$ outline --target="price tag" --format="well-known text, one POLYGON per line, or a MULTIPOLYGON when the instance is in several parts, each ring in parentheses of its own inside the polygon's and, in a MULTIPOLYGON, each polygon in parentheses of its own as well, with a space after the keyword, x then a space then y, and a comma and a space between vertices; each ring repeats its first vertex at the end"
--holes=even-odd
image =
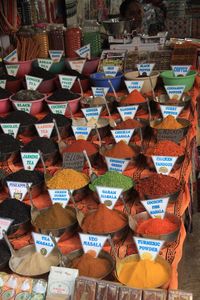
POLYGON ((184 134, 184 132, 183 131, 171 130, 166 131, 165 129, 165 131, 161 130, 159 130, 157 136, 157 140, 168 140, 176 142, 174 143, 179 143, 179 141, 183 138, 184 134))
POLYGON ((90 44, 88 44, 84 46, 77 50, 76 51, 77 54, 82 58, 92 59, 91 58, 91 49, 90 44))
POLYGON ((50 59, 37 59, 39 67, 44 69, 48 71, 49 71, 53 63, 54 62, 50 59))
POLYGON ((54 127, 54 123, 45 123, 41 124, 35 124, 35 126, 39 136, 41 137, 45 137, 50 138, 51 135, 54 127))
POLYGON ((14 76, 15 77, 17 73, 19 68, 19 64, 14 64, 16 65, 6 65, 7 74, 11 76, 14 76))
POLYGON ((66 152, 64 153, 63 154, 63 168, 69 169, 73 169, 78 171, 82 171, 84 166, 85 158, 83 153, 81 152, 66 152))
MULTIPOLYGON (((61 204, 63 208, 65 208, 69 201, 70 197, 69 192, 68 190, 60 189, 61 190, 57 189, 49 189, 48 192, 50 196, 51 200, 53 204, 58 203, 60 203, 61 204)), ((71 193, 73 193, 73 190, 71 190, 71 193)))
POLYGON ((102 107, 90 107, 92 108, 88 108, 82 109, 82 111, 84 115, 87 120, 87 121, 94 120, 92 119, 98 120, 102 109, 102 107))
POLYGON ((115 171, 121 173, 123 173, 126 168, 128 165, 130 161, 131 160, 125 159, 120 159, 108 157, 105 157, 107 165, 109 171, 115 171))
POLYGON ((18 62, 18 58, 17 49, 16 49, 12 51, 9 55, 4 58, 5 61, 10 62, 18 62))
POLYGON ((103 97, 107 95, 109 88, 105 87, 92 87, 93 96, 96 97, 103 97))
POLYGON ((7 231, 12 223, 13 223, 14 220, 13 219, 5 218, 0 218, 0 240, 3 239, 3 231, 7 232, 7 231))
POLYGON ((48 256, 53 250, 55 246, 50 236, 33 232, 32 233, 32 234, 36 250, 36 251, 44 256, 48 256))
POLYGON ((7 184, 11 198, 14 198, 18 200, 23 201, 23 198, 24 200, 26 193, 27 195, 27 184, 28 184, 30 188, 32 184, 32 183, 21 182, 7 181, 7 184))
POLYGON ((118 188, 104 187, 100 186, 96 186, 96 190, 97 192, 101 203, 105 204, 108 208, 112 210, 114 207, 123 190, 123 189, 118 188))
POLYGON ((15 139, 17 136, 20 125, 20 123, 2 123, 1 126, 2 129, 5 134, 7 134, 12 135, 15 139))
POLYGON ((123 121, 127 120, 128 119, 133 119, 135 116, 138 109, 139 105, 134 105, 130 106, 118 107, 117 108, 123 121))
POLYGON ((30 113, 31 109, 32 103, 22 102, 13 102, 17 110, 23 111, 27 113, 30 113))
POLYGON ((115 77, 117 75, 119 68, 118 66, 103 66, 103 70, 106 77, 115 77))
POLYGON ((65 114, 67 107, 68 104, 48 104, 49 107, 52 113, 57 114, 65 115, 65 114))
POLYGON ((80 59, 82 60, 76 60, 68 61, 69 64, 72 70, 76 70, 77 71, 81 74, 83 70, 86 60, 84 59, 80 59))
POLYGON ((71 89, 76 79, 76 76, 75 76, 59 75, 59 77, 60 83, 62 88, 67 89, 71 89))
POLYGON ((79 233, 80 238, 82 246, 84 253, 86 253, 90 254, 94 257, 97 257, 100 252, 102 249, 108 237, 106 236, 95 235, 79 233))
POLYGON ((124 130, 111 130, 111 131, 116 143, 120 142, 118 141, 123 141, 127 143, 128 144, 135 130, 136 129, 126 129, 124 130))
POLYGON ((185 77, 188 73, 191 67, 191 65, 172 65, 171 67, 173 72, 176 77, 180 76, 184 76, 185 77))
POLYGON ((40 157, 39 153, 35 152, 21 152, 21 157, 24 169, 27 170, 33 171, 35 168, 40 158, 40 157))
POLYGON ((165 88, 170 99, 173 100, 179 101, 181 98, 185 88, 185 86, 181 85, 183 86, 165 86, 165 88))
POLYGON ((178 157, 168 156, 152 156, 152 159, 154 163, 157 173, 167 175, 170 173, 178 157))
POLYGON ((183 109, 183 107, 179 106, 174 106, 160 105, 161 110, 163 117, 164 118, 168 116, 169 115, 171 115, 175 117, 176 118, 177 118, 183 109))
POLYGON ((145 76, 143 75, 150 76, 155 65, 155 63, 146 63, 144 64, 137 64, 137 66, 139 74, 140 75, 145 76))
POLYGON ((134 90, 136 90, 140 92, 144 83, 144 81, 127 81, 126 79, 125 83, 129 93, 130 93, 134 90))
POLYGON ((55 62, 60 62, 61 59, 63 55, 64 51, 62 50, 49 50, 49 54, 52 61, 55 62))
POLYGON ((92 129, 92 127, 82 126, 72 126, 73 132, 76 138, 76 140, 83 139, 83 140, 87 140, 88 137, 92 129))
POLYGON ((160 240, 149 239, 143 238, 133 237, 137 247, 139 254, 140 258, 143 260, 147 259, 150 260, 154 261, 158 255, 164 243, 164 241, 160 240))
POLYGON ((159 218, 163 219, 165 215, 167 206, 168 205, 169 197, 167 198, 154 199, 150 200, 142 201, 141 202, 149 214, 152 218, 159 218))
POLYGON ((6 80, 0 80, 0 87, 3 89, 5 89, 6 85, 6 80))
POLYGON ((33 76, 25 75, 26 83, 28 91, 29 90, 37 90, 37 88, 38 88, 40 84, 43 80, 44 79, 33 76))

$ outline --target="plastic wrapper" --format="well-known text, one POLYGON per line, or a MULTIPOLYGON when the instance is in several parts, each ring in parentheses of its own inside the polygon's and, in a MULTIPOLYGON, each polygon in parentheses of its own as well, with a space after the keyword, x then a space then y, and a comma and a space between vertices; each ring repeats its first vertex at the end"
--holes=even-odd
POLYGON ((192 293, 190 293, 182 291, 170 290, 168 296, 168 300, 193 300, 193 296, 192 293))
POLYGON ((129 288, 127 287, 120 287, 119 295, 119 299, 122 300, 142 300, 142 290, 129 288))
POLYGON ((164 290, 144 290, 143 293, 143 300, 167 300, 167 292, 164 290))
POLYGON ((96 280, 95 280, 85 277, 82 276, 77 278, 75 284, 74 295, 73 300, 95 300, 96 288, 96 280))

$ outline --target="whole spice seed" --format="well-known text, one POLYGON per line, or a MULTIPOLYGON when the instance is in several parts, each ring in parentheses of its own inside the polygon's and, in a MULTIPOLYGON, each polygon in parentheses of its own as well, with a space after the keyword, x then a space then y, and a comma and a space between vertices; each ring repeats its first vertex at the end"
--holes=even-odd
POLYGON ((172 141, 164 140, 162 141, 160 141, 157 143, 152 147, 147 149, 146 154, 149 155, 166 156, 178 156, 178 157, 183 155, 185 151, 184 147, 172 141))
POLYGON ((53 122, 53 119, 55 119, 58 127, 62 127, 68 125, 68 124, 70 125, 71 124, 71 120, 64 116, 65 115, 57 114, 50 113, 48 114, 43 118, 36 123, 38 124, 49 123, 53 122))
POLYGON ((51 101, 67 101, 76 99, 80 98, 80 94, 76 94, 67 89, 60 88, 62 89, 57 89, 57 90, 53 92, 53 93, 50 97, 46 98, 51 101))
POLYGON ((11 256, 10 250, 9 249, 5 241, 3 239, 1 240, 0 241, 0 266, 5 263, 8 262, 11 256))
POLYGON ((8 98, 13 94, 11 92, 5 89, 2 89, 0 86, 0 99, 4 99, 8 98))
POLYGON ((32 76, 38 77, 43 79, 44 80, 49 80, 54 78, 55 76, 54 74, 49 71, 46 70, 40 67, 34 67, 30 73, 29 75, 32 76))
POLYGON ((136 156, 136 154, 134 150, 128 145, 123 141, 120 141, 111 148, 112 149, 105 150, 104 155, 104 156, 116 158, 131 158, 135 156, 136 156))
POLYGON ((87 154, 90 156, 98 152, 98 148, 93 144, 88 141, 82 140, 77 140, 74 142, 65 149, 64 152, 83 152, 83 150, 86 150, 87 154))
POLYGON ((135 90, 133 90, 128 96, 120 101, 121 104, 131 104, 142 103, 146 102, 145 98, 143 97, 139 91, 135 90))
POLYGON ((39 137, 35 138, 30 142, 27 144, 22 148, 22 152, 38 152, 39 149, 43 154, 47 154, 55 152, 58 150, 58 147, 56 143, 50 139, 49 139, 45 137, 39 137))
POLYGON ((105 175, 100 176, 92 182, 89 186, 92 191, 96 191, 96 186, 101 186, 117 188, 122 188, 124 192, 125 191, 126 191, 133 187, 133 183, 134 184, 131 178, 115 171, 109 171, 104 174, 105 175))
POLYGON ((4 179, 7 181, 23 182, 32 183, 32 185, 36 185, 42 183, 44 180, 44 176, 42 172, 36 171, 37 170, 31 171, 22 169, 18 171, 10 174, 4 179))
POLYGON ((12 135, 4 134, 0 134, 0 152, 4 154, 6 153, 15 152, 20 150, 20 142, 16 139, 11 136, 12 135))
POLYGON ((162 122, 156 125, 154 125, 154 128, 159 129, 164 129, 173 130, 183 128, 183 125, 179 122, 176 120, 176 118, 170 115, 169 115, 165 118, 164 118, 162 122))
POLYGON ((44 98, 44 95, 38 92, 39 91, 29 90, 21 90, 15 94, 12 98, 14 100, 25 101, 29 101, 38 100, 44 98))
POLYGON ((136 120, 132 119, 128 119, 118 124, 117 125, 114 129, 116 130, 117 129, 128 129, 137 128, 141 128, 142 126, 142 124, 136 120))
POLYGON ((143 235, 162 235, 171 233, 178 229, 178 225, 168 218, 165 217, 164 219, 156 218, 151 218, 147 220, 139 220, 138 223, 136 230, 137 233, 143 235))
POLYGON ((23 111, 17 110, 10 113, 0 121, 0 122, 7 123, 20 123, 20 125, 32 125, 36 123, 37 122, 37 118, 33 116, 28 113, 27 113, 23 111))
POLYGON ((16 199, 8 198, 1 203, 0 204, 0 218, 9 218, 14 220, 11 226, 13 225, 20 224, 27 221, 31 219, 30 212, 30 206, 16 199))

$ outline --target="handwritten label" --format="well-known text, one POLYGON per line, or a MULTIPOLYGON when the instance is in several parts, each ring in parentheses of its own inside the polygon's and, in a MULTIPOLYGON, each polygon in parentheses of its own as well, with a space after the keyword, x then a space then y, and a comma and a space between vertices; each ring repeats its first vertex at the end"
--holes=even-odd
POLYGON ((107 95, 109 88, 105 87, 92 87, 93 96, 96 97, 103 97, 107 95))
POLYGON ((81 152, 68 152, 63 153, 63 168, 72 169, 79 171, 82 171, 84 166, 85 158, 83 153, 81 152))
POLYGON ((128 144, 135 130, 136 129, 126 129, 124 130, 111 130, 111 131, 116 143, 117 143, 122 140, 123 141, 127 143, 128 144))
POLYGON ((188 73, 191 67, 191 65, 172 65, 171 67, 173 72, 176 77, 180 76, 184 76, 185 77, 188 73))
POLYGON ((149 214, 152 218, 159 218, 163 219, 165 215, 167 206, 169 201, 169 198, 161 198, 159 199, 154 199, 150 200, 142 201, 141 202, 149 214))
POLYGON ((54 123, 45 123, 41 124, 35 124, 35 126, 39 136, 41 137, 45 137, 50 138, 51 135, 54 127, 54 123))
POLYGON ((130 93, 134 90, 136 90, 140 92, 144 83, 144 81, 127 81, 126 79, 125 83, 129 93, 130 93))
POLYGON ((73 132, 76 138, 76 140, 83 139, 83 140, 87 140, 88 137, 92 129, 92 127, 82 126, 72 126, 73 132))
POLYGON ((35 247, 37 252, 41 254, 46 257, 47 256, 52 252, 55 246, 50 236, 33 232, 32 231, 32 236, 34 241, 35 247))
POLYGON ((17 136, 20 125, 20 123, 3 123, 1 124, 0 124, 2 129, 5 134, 7 134, 12 135, 15 139, 17 136))
POLYGON ((103 70, 106 77, 115 77, 117 75, 119 68, 118 66, 103 66, 103 70))
POLYGON ((163 117, 164 118, 168 116, 169 115, 171 115, 175 117, 176 118, 177 118, 183 109, 183 107, 179 106, 174 106, 160 105, 161 110, 163 117))
POLYGON ((21 152, 21 157, 23 165, 25 170, 28 170, 33 171, 35 168, 40 158, 40 155, 36 152, 21 152))
POLYGON ((137 68, 140 76, 141 75, 144 76, 144 75, 149 76, 150 76, 155 65, 155 63, 146 63, 144 64, 137 64, 137 68))
POLYGON ((177 159, 177 157, 169 156, 152 156, 152 159, 154 163, 157 173, 167 175, 170 173, 177 159))
POLYGON ((17 74, 19 68, 19 64, 13 64, 11 65, 6 65, 7 74, 11 76, 14 76, 14 78, 17 74))
POLYGON ((143 238, 134 237, 134 240, 136 244, 140 257, 142 260, 149 259, 147 260, 152 260, 154 261, 158 255, 164 243, 164 241, 160 240, 149 239, 143 238))
POLYGON ((44 69, 48 71, 49 71, 53 63, 54 62, 50 59, 37 59, 39 67, 44 69))
POLYGON ((18 58, 17 49, 16 49, 12 51, 9 55, 4 58, 5 61, 10 62, 18 62, 18 58))
POLYGON ((22 102, 14 102, 14 104, 17 110, 23 111, 27 113, 30 113, 31 109, 32 103, 22 102))
POLYGON ((55 62, 60 62, 61 59, 63 55, 64 51, 62 50, 49 50, 49 54, 52 61, 55 62))
POLYGON ((185 86, 181 85, 183 86, 165 86, 165 88, 170 99, 173 100, 179 101, 181 98, 185 88, 185 86))
POLYGON ((76 76, 75 76, 59 75, 59 78, 61 86, 64 89, 71 89, 76 79, 76 76))
POLYGON ((65 115, 65 114, 67 107, 68 104, 48 104, 49 107, 52 112, 52 113, 57 114, 65 115))
POLYGON ((12 223, 13 223, 14 220, 13 219, 5 218, 0 218, 0 239, 3 239, 3 231, 7 232, 7 231, 12 223))
POLYGON ((105 158, 107 165, 109 171, 115 171, 120 173, 124 172, 124 171, 128 165, 130 161, 131 160, 125 159, 120 159, 108 157, 105 157, 105 158))
POLYGON ((11 198, 14 198, 18 200, 23 201, 23 200, 25 197, 27 193, 27 184, 28 184, 30 188, 32 184, 32 183, 21 182, 7 181, 7 184, 11 198))
POLYGON ((88 253, 92 255, 93 257, 97 257, 100 252, 102 249, 108 237, 106 236, 95 235, 79 233, 80 238, 82 246, 84 253, 88 253))
POLYGON ((84 46, 77 50, 76 51, 77 54, 82 58, 86 58, 90 59, 91 57, 91 49, 90 44, 88 44, 84 46))
POLYGON ((124 189, 108 187, 96 186, 96 190, 97 192, 101 203, 105 204, 109 209, 113 209, 115 205, 123 190, 124 189))
MULTIPOLYGON (((63 208, 65 208, 69 201, 70 197, 69 192, 68 190, 60 189, 49 189, 48 192, 50 196, 52 203, 53 204, 57 203, 61 204, 63 208)), ((71 190, 71 193, 73 193, 73 190, 71 190)))
POLYGON ((6 80, 0 80, 0 87, 3 89, 5 89, 6 85, 6 80))
POLYGON ((37 89, 43 80, 44 79, 33 76, 25 75, 25 77, 28 91, 29 90, 37 90, 37 89))
POLYGON ((132 119, 134 118, 139 106, 140 105, 134 105, 130 106, 118 107, 117 108, 123 121, 127 120, 128 119, 132 119))
POLYGON ((157 136, 157 140, 169 140, 173 141, 177 143, 179 143, 179 142, 184 136, 184 131, 180 130, 159 130, 157 136))
POLYGON ((103 107, 90 107, 92 108, 88 108, 82 109, 82 111, 84 115, 87 120, 88 121, 93 120, 93 119, 97 121, 99 118, 102 108, 103 107))
POLYGON ((86 60, 84 59, 82 60, 76 60, 68 61, 69 64, 71 68, 72 69, 77 71, 81 74, 83 70, 86 60))

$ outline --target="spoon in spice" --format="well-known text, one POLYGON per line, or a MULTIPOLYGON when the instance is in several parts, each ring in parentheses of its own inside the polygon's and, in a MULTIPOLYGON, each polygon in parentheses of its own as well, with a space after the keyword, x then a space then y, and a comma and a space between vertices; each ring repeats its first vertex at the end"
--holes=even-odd
POLYGON ((6 242, 6 243, 8 246, 11 253, 11 256, 15 256, 16 254, 16 252, 12 246, 12 245, 9 240, 5 230, 3 230, 2 233, 3 237, 6 242))
POLYGON ((83 99, 84 98, 84 94, 81 82, 80 78, 77 79, 78 81, 81 93, 81 98, 83 99))
POLYGON ((114 94, 115 99, 118 103, 119 101, 117 94, 113 85, 111 81, 112 80, 108 80, 108 82, 114 94))
POLYGON ((62 267, 64 267, 63 256, 63 255, 59 247, 58 246, 57 242, 54 235, 52 233, 51 231, 49 235, 52 240, 53 243, 59 255, 59 265, 62 267))
POLYGON ((44 177, 46 183, 48 180, 52 178, 52 176, 47 170, 43 157, 42 153, 39 149, 38 152, 38 153, 40 156, 41 161, 43 166, 44 172, 44 177))
POLYGON ((53 119, 53 122, 57 133, 58 139, 58 145, 61 156, 63 152, 63 151, 66 147, 66 143, 62 140, 57 124, 57 123, 55 119, 53 119))
POLYGON ((137 224, 135 220, 131 214, 130 215, 130 211, 125 201, 123 194, 122 193, 120 197, 122 201, 126 212, 128 216, 128 220, 130 228, 134 228, 134 225, 137 224))
POLYGON ((97 124, 95 124, 95 128, 96 132, 99 142, 99 146, 102 147, 102 142, 100 134, 98 129, 97 124))
POLYGON ((40 212, 34 204, 33 202, 32 195, 29 184, 27 183, 26 185, 28 193, 29 193, 29 197, 31 205, 31 219, 33 223, 34 223, 36 219, 40 213, 40 212))
POLYGON ((94 172, 89 158, 87 154, 86 150, 83 150, 83 153, 88 164, 89 168, 89 174, 91 182, 92 182, 98 177, 94 172))
POLYGON ((105 94, 104 95, 103 97, 105 104, 109 117, 109 122, 111 127, 115 127, 116 125, 116 123, 112 116, 110 112, 110 109, 109 109, 105 94))
POLYGON ((112 239, 111 235, 108 235, 108 239, 113 253, 115 257, 116 263, 120 262, 120 258, 118 256, 117 252, 115 248, 115 246, 112 239))
POLYGON ((74 198, 70 190, 68 190, 69 196, 70 196, 70 200, 73 202, 75 210, 76 210, 76 217, 78 222, 80 226, 81 227, 83 220, 85 216, 82 212, 82 211, 79 210, 76 203, 74 198))

